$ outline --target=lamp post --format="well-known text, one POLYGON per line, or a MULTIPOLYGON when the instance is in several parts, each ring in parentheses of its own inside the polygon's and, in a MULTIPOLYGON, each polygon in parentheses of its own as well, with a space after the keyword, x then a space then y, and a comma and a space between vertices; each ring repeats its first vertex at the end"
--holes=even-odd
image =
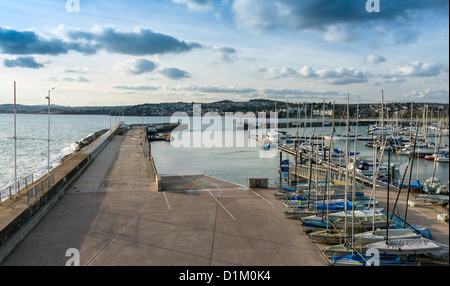
MULTIPOLYGON (((48 91, 48 96, 45 98, 48 99, 48 163, 47 174, 47 178, 49 178, 50 162, 50 92, 56 88, 54 87, 49 90, 48 91)), ((49 181, 48 184, 49 186, 49 181)))
POLYGON ((111 119, 112 113, 112 111, 109 112, 110 126, 110 135, 112 131, 111 119))
POLYGON ((142 118, 141 116, 142 120, 142 126, 141 124, 142 134, 144 129, 143 126, 143 117, 147 114, 143 113, 142 114, 142 118))

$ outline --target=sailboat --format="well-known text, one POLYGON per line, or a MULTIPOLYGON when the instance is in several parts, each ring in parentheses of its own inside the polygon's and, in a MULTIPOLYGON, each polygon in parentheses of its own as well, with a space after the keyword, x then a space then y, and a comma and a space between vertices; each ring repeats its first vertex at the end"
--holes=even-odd
MULTIPOLYGON (((386 240, 386 235, 387 229, 379 229, 377 230, 373 230, 357 234, 354 235, 354 241, 361 245, 364 245, 377 242, 386 240)), ((402 228, 398 229, 389 229, 389 239, 417 239, 422 237, 422 235, 409 228, 402 228)))
POLYGON ((438 154, 436 158, 435 159, 436 162, 441 162, 448 163, 449 161, 449 155, 447 151, 447 153, 443 152, 443 153, 438 154))
POLYGON ((443 185, 442 185, 441 181, 437 178, 430 178, 426 180, 424 186, 424 191, 428 194, 432 194, 437 195, 441 193, 443 185))
POLYGON ((400 265, 413 264, 411 263, 405 262, 402 258, 396 255, 379 255, 376 261, 373 256, 357 252, 352 254, 342 256, 334 255, 330 261, 329 260, 330 265, 339 266, 337 265, 348 266, 373 266, 371 265, 380 266, 395 266, 400 265))
POLYGON ((344 231, 338 229, 330 228, 332 229, 321 230, 309 233, 308 237, 315 242, 319 243, 332 244, 336 244, 341 243, 347 239, 350 238, 348 234, 344 231))
POLYGON ((408 258, 408 261, 413 262, 415 259, 416 255, 423 254, 428 254, 442 249, 442 246, 438 245, 433 241, 429 239, 423 237, 418 239, 411 238, 407 239, 393 239, 386 242, 382 241, 368 244, 363 247, 366 249, 376 249, 381 254, 400 255, 404 256, 405 254, 408 258))

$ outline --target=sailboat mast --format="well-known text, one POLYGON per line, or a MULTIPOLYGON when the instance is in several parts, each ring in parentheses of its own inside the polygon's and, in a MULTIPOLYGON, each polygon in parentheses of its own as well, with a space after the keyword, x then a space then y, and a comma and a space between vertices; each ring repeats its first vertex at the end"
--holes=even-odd
POLYGON ((356 165, 357 142, 358 134, 358 127, 359 107, 359 98, 358 101, 356 116, 355 139, 354 146, 354 152, 353 167, 353 171, 352 178, 353 176, 352 187, 352 237, 352 241, 351 239, 352 245, 352 256, 354 253, 354 230, 355 210, 354 205, 355 201, 356 181, 355 173, 356 165))
POLYGON ((414 140, 413 147, 411 155, 412 155, 411 162, 411 167, 409 175, 408 191, 407 196, 405 210, 405 215, 404 219, 405 219, 404 223, 404 227, 406 227, 407 216, 408 206, 409 197, 410 191, 412 171, 413 167, 414 159, 414 153, 415 151, 418 134, 418 127, 419 125, 417 121, 416 126, 415 136, 414 140))
MULTIPOLYGON (((332 186, 333 182, 331 175, 331 167, 332 157, 331 152, 333 145, 332 146, 334 134, 334 129, 335 109, 335 101, 333 101, 332 121, 332 131, 331 135, 329 152, 328 159, 327 178, 327 180, 329 175, 330 177, 330 186, 331 184, 332 186)), ((332 188, 328 185, 328 181, 326 181, 327 202, 327 212, 326 210, 327 216, 327 233, 329 228, 328 225, 329 210, 330 198, 330 188, 332 188)))
POLYGON ((389 197, 391 180, 390 165, 390 157, 391 152, 389 148, 388 153, 388 171, 387 196, 386 202, 387 202, 386 212, 387 216, 386 221, 386 244, 388 244, 388 238, 389 220, 389 202, 390 198, 389 197))
POLYGON ((348 182, 349 178, 348 166, 349 162, 348 157, 348 146, 349 126, 349 95, 348 93, 347 104, 347 126, 346 135, 345 154, 345 161, 346 159, 345 167, 346 165, 345 172, 345 193, 344 197, 345 197, 344 201, 345 205, 344 204, 345 218, 344 225, 345 235, 347 232, 347 212, 348 192, 348 182))
POLYGON ((15 195, 17 199, 18 190, 17 177, 17 146, 16 127, 16 81, 14 81, 14 175, 15 181, 14 185, 15 195))

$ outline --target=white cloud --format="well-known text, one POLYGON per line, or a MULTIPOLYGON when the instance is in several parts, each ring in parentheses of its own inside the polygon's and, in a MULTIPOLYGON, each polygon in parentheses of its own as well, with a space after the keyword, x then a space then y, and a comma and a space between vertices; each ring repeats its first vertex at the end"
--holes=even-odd
POLYGON ((383 56, 379 55, 374 55, 372 54, 367 57, 366 62, 369 64, 376 64, 384 62, 386 62, 386 60, 383 56))
POLYGON ((300 69, 299 74, 300 76, 304 78, 318 77, 316 76, 318 76, 316 72, 309 66, 304 66, 300 69))
POLYGON ((265 78, 268 79, 274 79, 281 78, 292 77, 297 75, 297 73, 294 69, 287 67, 284 67, 280 68, 274 68, 268 69, 265 78))
POLYGON ((213 1, 209 0, 172 0, 172 2, 179 4, 186 4, 188 8, 188 9, 196 11, 204 12, 213 10, 213 1))
POLYGON ((189 78, 190 76, 191 75, 187 72, 183 70, 181 70, 177 68, 160 68, 157 72, 168 78, 174 80, 178 80, 184 78, 189 78))
POLYGON ((440 103, 445 102, 449 103, 449 90, 445 90, 441 89, 442 90, 430 89, 426 89, 424 90, 413 90, 408 92, 404 92, 402 96, 402 97, 407 99, 410 100, 415 100, 425 102, 438 102, 440 103))
POLYGON ((146 73, 152 72, 153 71, 157 68, 157 64, 151 61, 144 59, 135 59, 126 62, 120 65, 121 67, 126 73, 134 75, 140 75, 146 73))
POLYGON ((228 47, 220 47, 222 48, 215 47, 214 49, 213 47, 213 52, 216 57, 222 61, 227 62, 233 62, 237 60, 237 52, 234 48, 228 47))
POLYGON ((405 77, 425 77, 438 76, 442 74, 448 74, 448 66, 444 66, 443 64, 437 63, 427 63, 415 62, 411 64, 405 63, 397 66, 390 71, 390 76, 405 77))

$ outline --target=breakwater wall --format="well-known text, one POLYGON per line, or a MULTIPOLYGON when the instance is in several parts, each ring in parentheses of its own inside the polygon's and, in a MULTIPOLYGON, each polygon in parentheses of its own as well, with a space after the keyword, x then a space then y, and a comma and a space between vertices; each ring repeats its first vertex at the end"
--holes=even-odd
MULTIPOLYGON (((11 198, 0 206, 2 208, 0 212, 0 262, 4 260, 7 256, 58 201, 64 196, 67 191, 83 173, 96 157, 106 146, 116 134, 116 132, 121 123, 112 129, 104 133, 93 142, 69 158, 53 169, 50 173, 54 179, 54 183, 31 200, 25 191, 16 198, 11 198)), ((46 175, 35 182, 37 183, 48 175, 46 175)), ((32 184, 29 188, 33 188, 32 184)))

